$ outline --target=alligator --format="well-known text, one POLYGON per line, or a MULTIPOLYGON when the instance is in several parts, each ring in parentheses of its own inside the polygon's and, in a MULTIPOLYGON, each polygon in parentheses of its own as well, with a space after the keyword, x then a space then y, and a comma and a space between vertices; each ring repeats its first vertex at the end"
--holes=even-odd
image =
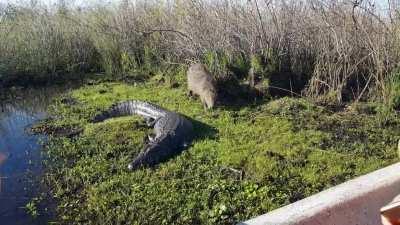
POLYGON ((141 152, 128 166, 128 170, 134 170, 143 167, 150 167, 167 160, 183 151, 189 144, 193 137, 193 127, 191 122, 184 116, 175 112, 170 111, 161 107, 148 102, 133 100, 113 104, 108 110, 104 111, 100 114, 96 115, 92 122, 100 122, 112 117, 116 117, 134 115, 138 115, 143 116, 146 122, 149 127, 154 127, 154 134, 149 136, 149 140, 141 152))

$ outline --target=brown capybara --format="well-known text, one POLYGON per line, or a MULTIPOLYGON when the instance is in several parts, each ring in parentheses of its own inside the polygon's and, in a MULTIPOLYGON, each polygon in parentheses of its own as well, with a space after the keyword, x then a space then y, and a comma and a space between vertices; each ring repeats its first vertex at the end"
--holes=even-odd
POLYGON ((198 95, 205 109, 210 109, 214 107, 216 100, 217 96, 216 83, 214 79, 210 73, 204 65, 200 63, 197 63, 190 66, 187 73, 189 95, 193 96, 194 95, 198 95))

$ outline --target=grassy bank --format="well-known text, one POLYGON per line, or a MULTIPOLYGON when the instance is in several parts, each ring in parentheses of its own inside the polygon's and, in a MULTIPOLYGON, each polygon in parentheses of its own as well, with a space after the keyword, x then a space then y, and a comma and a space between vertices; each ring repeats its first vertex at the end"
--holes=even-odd
POLYGON ((73 138, 54 137, 50 139, 45 151, 48 157, 45 181, 51 188, 51 194, 58 202, 58 217, 62 224, 233 224, 303 198, 354 177, 377 169, 397 161, 396 145, 400 135, 398 114, 387 111, 378 104, 354 104, 340 108, 318 106, 304 99, 285 98, 255 102, 244 106, 220 107, 211 111, 204 111, 199 101, 187 98, 183 82, 176 89, 157 82, 149 82, 144 84, 130 85, 119 83, 103 83, 78 89, 54 102, 50 110, 56 119, 48 121, 46 126, 54 128, 63 127, 83 128, 83 134, 73 138), (139 117, 118 118, 95 124, 87 122, 96 114, 116 101, 135 99, 150 101, 193 118, 196 136, 192 146, 180 155, 152 169, 141 169, 131 173, 126 170, 127 163, 143 148, 143 138, 150 131, 139 117))

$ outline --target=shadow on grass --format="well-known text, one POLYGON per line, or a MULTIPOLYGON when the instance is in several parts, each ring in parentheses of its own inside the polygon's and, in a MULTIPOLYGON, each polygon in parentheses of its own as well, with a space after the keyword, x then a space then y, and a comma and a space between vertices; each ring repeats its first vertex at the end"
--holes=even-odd
POLYGON ((195 120, 191 118, 187 118, 192 122, 194 131, 193 140, 192 142, 196 140, 203 140, 208 138, 209 139, 213 139, 215 138, 218 131, 217 129, 209 125, 199 121, 195 120))
POLYGON ((256 90, 250 90, 247 85, 239 85, 236 90, 228 90, 230 89, 223 90, 219 90, 217 104, 217 106, 223 109, 231 111, 238 111, 245 107, 255 107, 265 102, 266 97, 261 93, 256 90))

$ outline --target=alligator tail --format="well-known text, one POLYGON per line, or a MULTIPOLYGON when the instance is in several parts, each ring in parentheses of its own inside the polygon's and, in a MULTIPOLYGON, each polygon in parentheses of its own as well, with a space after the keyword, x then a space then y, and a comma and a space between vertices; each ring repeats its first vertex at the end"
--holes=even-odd
POLYGON ((115 104, 111 106, 111 108, 95 116, 92 122, 100 122, 110 118, 124 116, 135 115, 139 115, 148 118, 156 119, 160 117, 165 115, 168 111, 156 105, 147 102, 134 100, 129 100, 131 101, 126 101, 115 104))

